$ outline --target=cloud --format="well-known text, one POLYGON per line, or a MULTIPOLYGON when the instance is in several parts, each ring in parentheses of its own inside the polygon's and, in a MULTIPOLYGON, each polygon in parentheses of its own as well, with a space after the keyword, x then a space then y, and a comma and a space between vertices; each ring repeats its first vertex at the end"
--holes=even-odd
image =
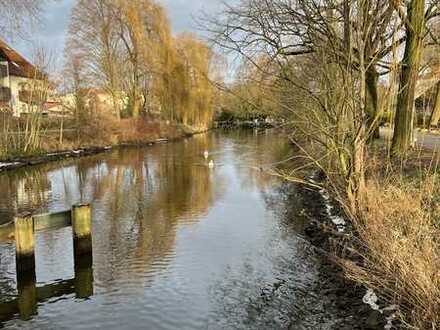
MULTIPOLYGON (((43 47, 53 53, 55 53, 58 58, 62 58, 69 24, 71 10, 77 0, 59 0, 49 4, 46 8, 40 23, 34 30, 30 39, 21 41, 14 40, 13 47, 15 48, 26 57, 32 60, 32 54, 34 49, 43 47)), ((213 15, 221 10, 222 6, 222 0, 158 0, 166 9, 172 26, 173 32, 176 33, 187 31, 196 33, 199 32, 194 18, 199 16, 204 12, 213 15)))

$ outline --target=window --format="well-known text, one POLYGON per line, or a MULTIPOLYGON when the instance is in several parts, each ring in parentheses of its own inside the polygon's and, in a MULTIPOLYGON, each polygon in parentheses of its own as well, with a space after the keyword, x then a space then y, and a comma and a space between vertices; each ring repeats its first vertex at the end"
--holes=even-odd
POLYGON ((10 88, 6 87, 0 87, 0 102, 9 102, 11 99, 11 92, 10 88))
POLYGON ((6 62, 0 62, 0 79, 4 78, 8 76, 8 63, 6 62))

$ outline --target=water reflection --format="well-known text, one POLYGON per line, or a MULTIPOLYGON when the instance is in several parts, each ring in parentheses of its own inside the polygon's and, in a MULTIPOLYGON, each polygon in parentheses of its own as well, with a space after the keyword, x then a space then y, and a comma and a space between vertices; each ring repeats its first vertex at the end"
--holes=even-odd
POLYGON ((89 299, 93 294, 93 269, 89 258, 85 257, 75 265, 75 277, 72 279, 58 281, 43 285, 37 285, 35 276, 29 276, 26 278, 20 278, 17 283, 17 290, 18 294, 16 298, 4 301, 0 300, 0 328, 2 323, 13 319, 18 315, 22 321, 29 321, 34 316, 38 314, 38 304, 42 304, 54 299, 63 297, 69 295, 74 295, 78 299, 89 299))
MULTIPOLYGON (((93 265, 79 269, 72 261, 71 230, 62 230, 38 235, 36 244, 37 266, 37 285, 17 293, 14 283, 13 245, 0 245, 0 301, 15 301, 0 306, 0 311, 12 310, 19 316, 20 298, 30 304, 25 313, 21 313, 23 319, 36 313, 32 308, 38 300, 38 316, 28 323, 13 319, 5 323, 7 327, 32 328, 47 328, 55 319, 62 328, 127 328, 184 329, 205 328, 211 324, 232 324, 228 322, 215 323, 221 309, 230 306, 226 302, 233 297, 248 294, 256 300, 260 293, 256 282, 273 283, 283 268, 276 259, 288 255, 286 262, 296 258, 300 264, 298 243, 295 239, 286 239, 276 215, 266 200, 274 190, 277 180, 260 171, 285 157, 286 147, 282 140, 271 134, 237 131, 226 133, 217 132, 198 136, 181 142, 159 145, 144 149, 123 149, 97 156, 44 165, 0 175, 0 187, 7 187, 0 194, 0 223, 10 221, 15 213, 26 210, 38 213, 64 210, 77 203, 91 203, 93 207, 93 265), (205 150, 210 150, 210 157, 207 161, 202 155, 205 150), (212 170, 207 164, 212 159, 216 165, 212 170), (75 319, 70 313, 82 316, 75 319)), ((297 269, 308 268, 306 263, 297 269)))
MULTIPOLYGON (((52 163, 0 175, 0 185, 3 189, 0 198, 0 217, 2 224, 12 221, 14 214, 26 211, 37 213, 60 211, 76 203, 91 202, 94 206, 94 239, 97 243, 97 278, 101 287, 111 289, 115 281, 139 282, 144 285, 153 279, 139 277, 139 269, 155 268, 154 274, 167 267, 173 255, 177 222, 182 221, 188 224, 196 222, 205 214, 212 203, 222 192, 221 183, 213 190, 212 174, 200 156, 208 148, 215 148, 215 140, 201 135, 191 140, 176 144, 165 145, 147 150, 136 148, 116 151, 110 154, 59 163, 52 163), (136 268, 120 267, 128 261, 135 261, 136 268)), ((0 307, 4 318, 8 319, 19 310, 22 318, 27 319, 36 312, 36 302, 43 303, 52 291, 60 296, 76 292, 78 298, 90 297, 93 291, 92 282, 93 274, 91 265, 79 268, 75 265, 75 277, 71 280, 64 280, 36 288, 35 281, 20 282, 17 286, 18 294, 12 302, 3 303, 0 307)), ((43 264, 37 273, 40 282, 53 281, 54 273, 65 277, 69 274, 58 271, 64 264, 71 264, 68 257, 61 256, 61 265, 46 259, 54 259, 53 252, 64 248, 59 244, 67 245, 70 240, 66 232, 61 231, 55 234, 43 234, 36 246, 43 264)), ((12 273, 5 269, 6 257, 2 257, 0 272, 0 283, 7 284, 0 287, 2 297, 13 296, 12 273)), ((12 254, 12 248, 3 246, 3 253, 8 249, 12 254)))

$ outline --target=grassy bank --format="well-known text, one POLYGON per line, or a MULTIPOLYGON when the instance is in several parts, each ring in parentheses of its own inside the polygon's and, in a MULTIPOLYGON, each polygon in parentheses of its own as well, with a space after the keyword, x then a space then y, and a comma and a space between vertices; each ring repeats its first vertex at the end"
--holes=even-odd
POLYGON ((353 227, 352 235, 347 248, 355 254, 354 258, 340 260, 347 277, 377 292, 388 306, 394 305, 398 306, 396 316, 404 328, 427 329, 440 329, 440 209, 439 205, 440 195, 440 184, 437 169, 438 156, 425 152, 415 152, 403 162, 391 162, 382 154, 370 155, 369 167, 365 187, 361 194, 359 215, 350 217, 353 227))
POLYGON ((102 117, 91 120, 82 125, 77 125, 74 120, 67 120, 63 122, 59 119, 42 119, 37 132, 30 131, 26 119, 16 120, 8 123, 10 129, 4 130, 0 138, 0 161, 9 162, 19 159, 28 158, 69 150, 96 148, 124 145, 145 144, 161 139, 174 139, 195 133, 197 130, 181 125, 166 122, 152 116, 146 116, 135 119, 131 118, 118 120, 113 117, 102 117), (32 144, 28 141, 32 140, 32 144))

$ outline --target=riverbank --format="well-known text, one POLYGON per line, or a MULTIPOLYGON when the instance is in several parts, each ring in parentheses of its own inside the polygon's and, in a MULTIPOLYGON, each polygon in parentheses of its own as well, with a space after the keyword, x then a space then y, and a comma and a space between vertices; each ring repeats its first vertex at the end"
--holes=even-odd
MULTIPOLYGON (((425 149, 412 151, 404 160, 390 159, 383 144, 380 143, 371 148, 365 182, 365 186, 359 195, 359 209, 357 215, 347 216, 337 202, 332 202, 331 192, 305 190, 307 210, 312 210, 308 216, 311 221, 305 231, 311 242, 330 256, 332 267, 328 271, 330 279, 334 274, 343 278, 337 301, 353 315, 363 315, 358 324, 378 324, 379 328, 391 329, 412 327, 418 329, 440 329, 440 271, 437 264, 440 259, 439 224, 440 210, 437 206, 440 195, 438 180, 438 172, 439 154, 425 149), (367 301, 373 309, 367 314, 361 309, 357 310, 356 301, 367 301), (360 286, 361 291, 355 294, 360 286)), ((325 187, 325 178, 321 183, 325 187)))
POLYGON ((359 214, 351 219, 356 235, 348 246, 355 259, 341 262, 347 277, 378 292, 389 306, 395 306, 395 314, 406 328, 425 329, 440 329, 440 268, 438 267, 440 258, 440 221, 440 210, 438 203, 440 196, 440 186, 438 180, 438 154, 421 150, 413 150, 404 161, 383 157, 383 153, 372 154, 360 205, 359 214))
POLYGON ((56 161, 66 159, 92 155, 113 150, 117 148, 136 146, 149 146, 160 143, 165 143, 193 136, 193 135, 205 132, 207 130, 198 130, 181 125, 172 124, 157 120, 153 121, 143 118, 136 120, 129 120, 121 121, 120 126, 114 126, 112 130, 106 132, 100 131, 96 131, 97 127, 91 127, 83 129, 78 132, 74 131, 72 136, 66 135, 62 144, 58 143, 54 137, 49 137, 44 142, 41 149, 32 153, 25 153, 7 157, 0 159, 0 172, 56 161))
MULTIPOLYGON (((346 245, 353 235, 353 230, 349 223, 342 220, 342 216, 333 203, 326 192, 303 186, 298 187, 304 209, 303 216, 307 219, 304 230, 305 237, 319 252, 318 272, 319 276, 314 291, 323 293, 325 306, 328 311, 336 316, 337 323, 333 324, 332 329, 353 330, 375 330, 384 329, 388 322, 389 311, 381 312, 371 307, 367 288, 347 278, 339 260, 351 257, 341 247, 346 245)), ((378 304, 384 302, 373 301, 378 304)))
POLYGON ((226 121, 216 121, 215 124, 215 128, 232 129, 266 129, 273 128, 280 125, 276 123, 273 121, 266 121, 262 120, 258 121, 250 120, 230 120, 226 121))

